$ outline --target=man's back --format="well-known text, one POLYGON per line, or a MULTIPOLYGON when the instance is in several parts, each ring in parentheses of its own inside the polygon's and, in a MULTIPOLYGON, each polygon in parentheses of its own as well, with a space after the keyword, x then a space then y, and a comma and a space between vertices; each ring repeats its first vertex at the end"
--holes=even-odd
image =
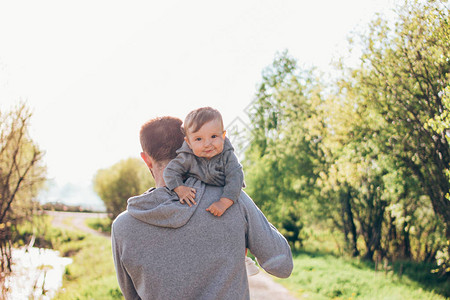
MULTIPOLYGON (((258 224, 249 233, 249 214, 261 214, 248 197, 241 199, 219 218, 215 217, 205 210, 209 205, 220 197, 223 187, 206 186, 198 180, 194 186, 197 190, 197 205, 190 208, 186 205, 181 205, 177 199, 164 198, 168 195, 175 195, 164 188, 159 188, 148 194, 130 199, 128 211, 119 216, 114 222, 112 235, 114 256, 119 282, 126 299, 138 298, 137 293, 141 299, 249 299, 249 294, 247 278, 244 262, 245 248, 254 241, 255 247, 261 248, 264 243, 269 242, 276 244, 274 250, 279 251, 275 268, 281 267, 282 277, 288 276, 292 269, 292 260, 289 247, 281 235, 272 241, 270 236, 280 234, 275 231, 268 234, 262 231, 272 230, 267 225, 265 229, 258 224), (155 222, 154 216, 158 216, 155 222), (161 227, 170 226, 175 228, 161 227)), ((264 252, 262 256, 266 255, 269 269, 274 267, 271 255, 264 252)))

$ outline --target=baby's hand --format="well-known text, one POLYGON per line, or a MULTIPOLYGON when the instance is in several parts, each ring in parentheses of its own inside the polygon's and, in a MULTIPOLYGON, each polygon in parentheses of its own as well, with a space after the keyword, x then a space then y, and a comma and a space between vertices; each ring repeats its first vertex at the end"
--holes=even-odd
POLYGON ((177 194, 180 199, 181 204, 182 203, 186 203, 191 207, 192 205, 196 205, 195 198, 196 190, 193 188, 181 185, 181 186, 176 187, 174 190, 177 194))
POLYGON ((206 210, 213 214, 214 216, 218 216, 219 217, 234 203, 231 199, 225 198, 221 198, 220 200, 215 202, 209 206, 206 210))

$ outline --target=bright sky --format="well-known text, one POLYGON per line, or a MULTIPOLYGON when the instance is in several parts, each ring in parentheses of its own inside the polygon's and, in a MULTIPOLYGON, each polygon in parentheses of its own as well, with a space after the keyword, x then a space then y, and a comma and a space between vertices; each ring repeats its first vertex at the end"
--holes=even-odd
POLYGON ((203 106, 213 106, 222 112, 225 124, 229 124, 237 117, 245 118, 244 109, 251 103, 263 69, 271 64, 276 52, 286 50, 303 65, 314 66, 326 71, 330 62, 341 49, 351 31, 373 19, 375 12, 389 11, 394 5, 393 0, 306 0, 188 1, 181 0, 171 1, 57 1, 0 1, 0 109, 9 108, 12 103, 25 99, 34 112, 31 130, 32 137, 46 153, 45 158, 49 177, 60 185, 68 183, 89 186, 96 171, 129 157, 139 157, 140 149, 138 134, 141 124, 154 116, 173 115, 183 119, 190 110, 203 106))

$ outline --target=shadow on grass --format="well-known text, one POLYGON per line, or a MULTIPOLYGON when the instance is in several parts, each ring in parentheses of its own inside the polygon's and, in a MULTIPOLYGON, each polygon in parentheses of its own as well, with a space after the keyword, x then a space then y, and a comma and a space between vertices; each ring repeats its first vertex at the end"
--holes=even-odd
POLYGON ((433 273, 433 270, 437 269, 437 266, 432 264, 426 263, 419 263, 408 261, 398 261, 393 263, 392 267, 393 271, 398 277, 405 276, 421 285, 424 290, 429 290, 446 297, 450 297, 450 276, 437 273, 433 273))
POLYGON ((414 262, 415 261, 400 260, 393 262, 389 262, 386 266, 383 262, 377 267, 375 263, 371 261, 355 259, 352 263, 353 266, 357 268, 367 268, 372 270, 375 272, 379 272, 387 274, 393 274, 399 278, 406 277, 415 282, 423 289, 428 291, 432 291, 447 298, 450 297, 450 275, 443 275, 436 272, 437 267, 435 264, 414 262))

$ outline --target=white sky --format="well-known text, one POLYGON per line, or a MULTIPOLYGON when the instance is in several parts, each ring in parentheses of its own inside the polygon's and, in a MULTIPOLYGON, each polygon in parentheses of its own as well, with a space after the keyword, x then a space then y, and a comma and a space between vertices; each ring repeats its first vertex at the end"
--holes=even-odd
POLYGON ((50 177, 60 184, 73 183, 88 185, 98 169, 108 167, 122 159, 140 155, 138 132, 141 124, 155 116, 172 115, 182 118, 191 110, 203 106, 214 106, 222 112, 225 124, 244 114, 244 108, 251 103, 263 69, 272 63, 275 53, 286 49, 302 64, 326 70, 331 60, 345 43, 346 38, 357 26, 367 24, 376 12, 387 11, 393 7, 393 0, 303 0, 195 1, 63 1, 0 1, 0 109, 5 109, 19 100, 26 100, 34 112, 31 130, 32 136, 44 151, 50 177))

